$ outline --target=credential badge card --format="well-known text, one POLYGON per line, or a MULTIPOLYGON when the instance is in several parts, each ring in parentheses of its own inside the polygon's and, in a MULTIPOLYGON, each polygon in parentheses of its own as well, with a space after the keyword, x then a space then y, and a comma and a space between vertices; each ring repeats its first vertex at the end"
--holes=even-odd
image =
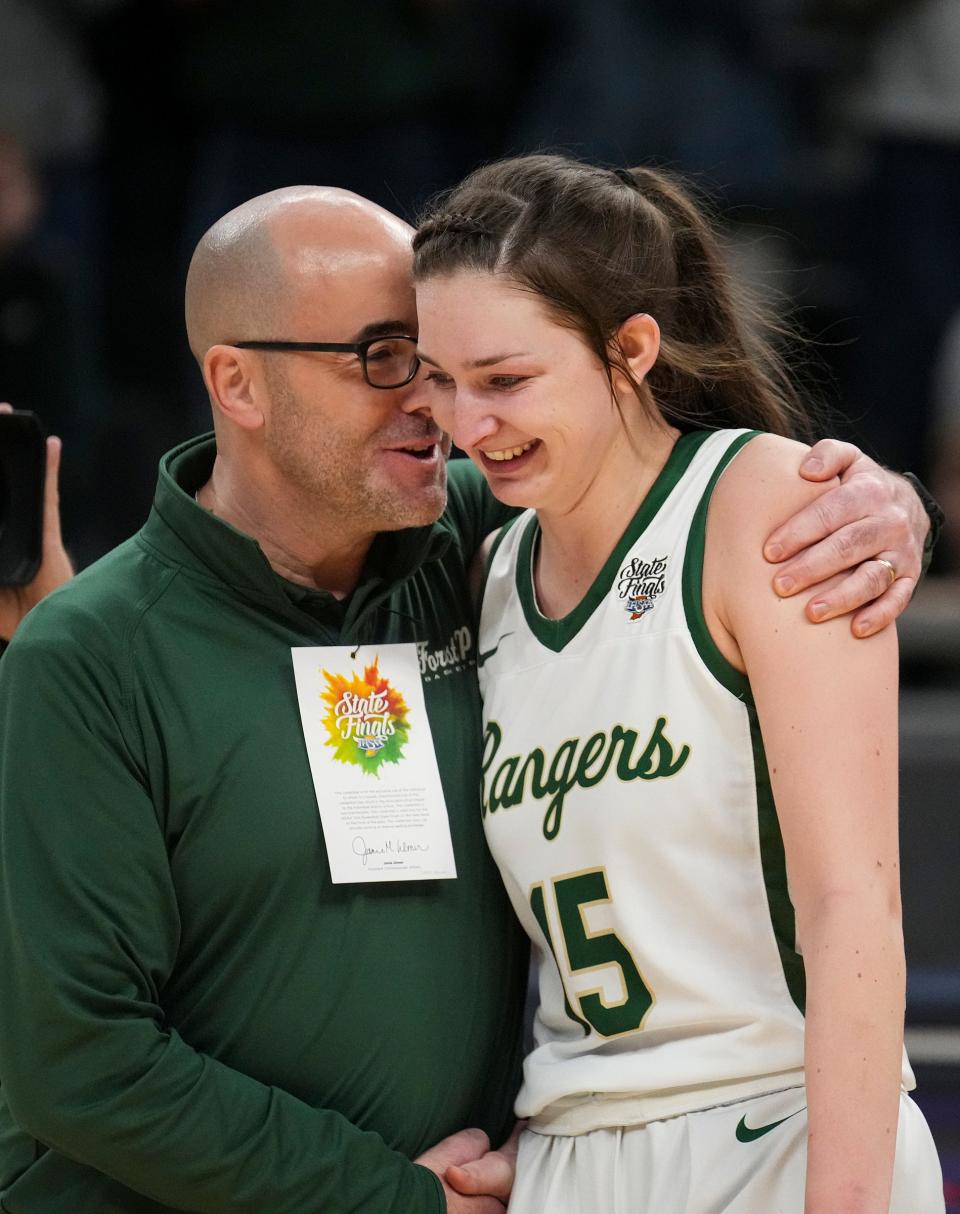
POLYGON ((425 703, 416 646, 412 643, 360 647, 295 647, 291 651, 304 736, 334 883, 438 879, 456 877, 449 823, 425 703))

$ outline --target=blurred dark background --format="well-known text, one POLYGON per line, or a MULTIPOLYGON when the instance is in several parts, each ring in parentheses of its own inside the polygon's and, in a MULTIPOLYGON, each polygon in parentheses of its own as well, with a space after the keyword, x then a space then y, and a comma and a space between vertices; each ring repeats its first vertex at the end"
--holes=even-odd
POLYGON ((0 0, 0 399, 37 411, 65 443, 62 495, 65 536, 80 564, 87 564, 137 528, 148 511, 159 454, 208 424, 207 405, 182 332, 182 293, 187 261, 200 234, 227 209, 264 190, 304 181, 350 187, 412 220, 425 199, 484 159, 548 146, 619 165, 653 162, 688 174, 723 215, 737 269, 815 344, 811 388, 832 410, 830 427, 891 466, 915 471, 938 495, 949 517, 932 573, 901 627, 904 656, 903 738, 904 894, 910 980, 910 1046, 923 1082, 920 1095, 943 1149, 950 1201, 960 1202, 960 897, 956 880, 960 769, 960 0, 591 0, 155 0, 0 0))
MULTIPOLYGON (((588 0, 271 0, 0 0, 0 397, 39 412, 66 439, 65 527, 80 560, 87 562, 136 528, 149 505, 157 454, 207 424, 206 401, 185 350, 181 306, 185 263, 205 227, 238 202, 284 183, 332 183, 355 189, 410 219, 429 196, 486 158, 542 147, 559 148, 619 165, 653 161, 689 174, 725 215, 739 268, 816 342, 817 390, 834 410, 831 429, 851 436, 891 466, 913 469, 949 500, 960 495, 960 8, 956 0, 588 0)), ((940 571, 960 568, 956 528, 937 554, 940 571)))

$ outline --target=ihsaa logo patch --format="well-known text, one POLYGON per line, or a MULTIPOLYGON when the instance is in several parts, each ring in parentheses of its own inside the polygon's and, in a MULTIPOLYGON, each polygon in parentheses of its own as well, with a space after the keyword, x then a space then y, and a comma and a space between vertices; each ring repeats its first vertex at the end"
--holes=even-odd
POLYGON ((665 576, 669 557, 665 556, 646 559, 634 557, 620 571, 617 582, 617 591, 631 620, 639 619, 653 610, 659 597, 665 588, 665 576))

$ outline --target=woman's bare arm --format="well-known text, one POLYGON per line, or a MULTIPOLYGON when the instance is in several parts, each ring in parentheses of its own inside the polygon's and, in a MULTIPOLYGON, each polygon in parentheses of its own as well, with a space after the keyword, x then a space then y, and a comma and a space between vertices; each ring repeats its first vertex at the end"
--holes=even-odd
POLYGON ((826 486, 803 485, 795 475, 803 447, 765 435, 747 445, 720 480, 709 515, 703 598, 712 633, 728 659, 748 673, 758 712, 785 848, 791 893, 807 975, 806 1074, 809 1115, 809 1146, 805 1214, 887 1214, 898 1119, 904 995, 904 963, 900 917, 897 817, 897 644, 892 628, 867 640, 855 640, 844 617, 815 627, 805 619, 801 600, 778 598, 771 589, 761 543, 777 518, 812 501, 826 486))

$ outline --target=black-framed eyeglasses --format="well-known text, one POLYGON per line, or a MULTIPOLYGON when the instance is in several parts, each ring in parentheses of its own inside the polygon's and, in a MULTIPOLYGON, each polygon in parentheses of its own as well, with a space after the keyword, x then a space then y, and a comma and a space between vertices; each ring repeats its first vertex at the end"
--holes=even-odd
POLYGON ((420 361, 416 353, 416 338, 399 334, 372 338, 356 343, 332 343, 281 341, 243 341, 231 343, 238 348, 260 350, 352 353, 359 358, 364 379, 372 387, 382 389, 399 388, 411 382, 418 372, 420 361))

